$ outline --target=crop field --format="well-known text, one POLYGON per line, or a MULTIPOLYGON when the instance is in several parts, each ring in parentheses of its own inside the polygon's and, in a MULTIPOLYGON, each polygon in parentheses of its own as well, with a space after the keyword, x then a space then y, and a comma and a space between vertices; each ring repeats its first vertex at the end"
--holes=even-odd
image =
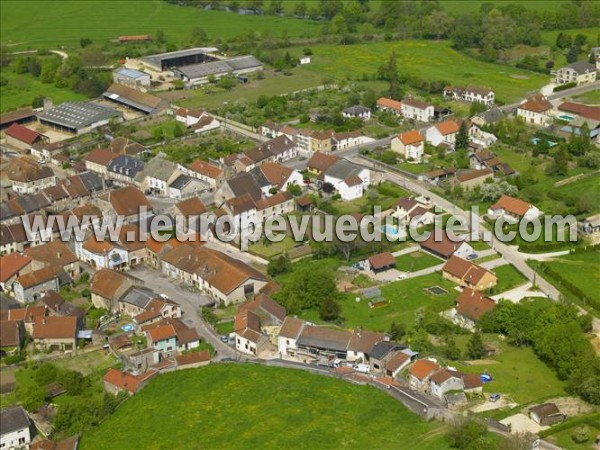
POLYGON ((470 84, 493 87, 498 100, 506 103, 515 101, 530 92, 535 91, 548 82, 548 76, 515 68, 488 63, 472 59, 453 49, 448 41, 401 41, 399 42, 376 42, 372 43, 340 46, 336 45, 320 45, 310 47, 313 51, 312 62, 300 69, 309 72, 315 72, 338 79, 356 79, 364 74, 373 75, 381 64, 385 63, 392 52, 396 54, 399 71, 428 81, 441 81, 461 85, 470 84))
POLYGON ((39 1, 3 1, 0 28, 0 37, 3 45, 8 45, 20 50, 28 48, 45 48, 74 47, 79 45, 79 39, 83 37, 102 42, 116 39, 121 35, 155 34, 158 29, 163 30, 168 42, 178 43, 190 36, 192 30, 197 27, 202 28, 211 40, 217 38, 226 39, 248 32, 261 32, 268 31, 272 36, 279 37, 285 30, 289 37, 300 37, 304 35, 314 35, 320 28, 319 23, 308 20, 235 14, 222 11, 208 11, 197 8, 180 7, 160 0, 144 1, 85 1, 81 2, 57 0, 51 2, 39 1))
POLYGON ((390 396, 369 386, 357 386, 331 378, 306 373, 302 371, 253 365, 222 364, 164 374, 154 380, 143 390, 127 401, 98 428, 84 435, 80 444, 82 449, 143 448, 147 449, 180 448, 368 448, 443 449, 448 448, 443 435, 444 426, 438 422, 424 422, 390 396), (412 437, 409 441, 405 438, 408 432, 412 437))

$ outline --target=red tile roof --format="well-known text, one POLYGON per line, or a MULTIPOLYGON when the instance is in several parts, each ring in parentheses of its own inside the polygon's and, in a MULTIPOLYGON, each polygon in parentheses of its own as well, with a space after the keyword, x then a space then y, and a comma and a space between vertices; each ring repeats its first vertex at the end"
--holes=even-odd
POLYGON ((495 277, 490 271, 476 264, 456 256, 451 256, 442 268, 442 272, 448 273, 452 276, 460 279, 473 285, 477 285, 485 275, 489 274, 495 277))
POLYGON ((409 368, 409 373, 413 376, 421 380, 425 379, 428 375, 440 368, 439 365, 432 361, 423 359, 417 361, 409 368))
POLYGON ((381 107, 388 108, 393 110, 400 111, 401 107, 401 103, 402 102, 391 99, 383 97, 382 97, 377 100, 377 105, 381 107))
POLYGON ((423 142, 425 139, 423 135, 418 131, 416 130, 413 130, 406 132, 399 135, 398 138, 404 145, 411 145, 416 143, 423 142))
POLYGON ((394 256, 389 252, 385 252, 372 256, 368 259, 370 264, 373 269, 377 270, 395 265, 396 263, 394 256))
POLYGON ((600 121, 600 108, 572 102, 566 102, 559 104, 558 110, 573 113, 585 118, 590 119, 597 121, 600 121))
POLYGON ((48 317, 39 317, 35 320, 32 337, 35 339, 67 339, 76 338, 77 330, 77 324, 78 318, 74 316, 50 316, 48 317))
POLYGON ((468 318, 474 321, 478 321, 485 313, 495 308, 496 304, 493 300, 485 296, 480 292, 466 287, 457 298, 457 303, 456 310, 459 314, 468 318))
POLYGON ((5 282, 12 277, 29 264, 31 263, 31 259, 27 256, 22 255, 18 253, 12 253, 5 256, 0 256, 0 282, 5 282))
POLYGON ((453 120, 448 120, 443 122, 434 125, 443 136, 456 133, 459 131, 459 125, 453 120))
POLYGON ((195 172, 199 173, 210 178, 215 179, 219 177, 223 173, 222 169, 203 161, 197 160, 191 164, 190 169, 195 172))
POLYGON ((491 206, 491 209, 504 209, 505 211, 518 216, 524 216, 528 211, 532 205, 524 201, 517 198, 511 197, 507 195, 503 195, 495 204, 491 206))
POLYGON ((549 110, 553 108, 552 104, 547 100, 540 93, 530 98, 525 102, 517 108, 520 109, 538 113, 541 113, 549 110))
POLYGON ((34 143, 37 140, 43 136, 41 134, 29 129, 21 124, 13 123, 5 132, 6 135, 30 145, 34 143))
POLYGON ((140 379, 136 376, 130 373, 121 371, 116 369, 110 368, 104 376, 103 381, 112 385, 121 390, 126 390, 133 394, 137 392, 140 386, 140 379))
POLYGON ((107 166, 109 162, 118 157, 118 155, 114 153, 110 150, 105 148, 98 148, 100 149, 95 149, 90 152, 84 159, 85 161, 97 164, 104 166, 107 166))

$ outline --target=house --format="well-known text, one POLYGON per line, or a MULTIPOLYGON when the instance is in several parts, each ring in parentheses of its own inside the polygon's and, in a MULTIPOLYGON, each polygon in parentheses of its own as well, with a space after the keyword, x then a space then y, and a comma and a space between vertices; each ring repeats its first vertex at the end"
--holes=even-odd
POLYGON ((517 219, 532 219, 538 217, 540 214, 540 210, 533 205, 517 198, 511 197, 507 195, 502 195, 498 201, 489 208, 488 213, 490 217, 508 216, 517 219))
POLYGON ((108 172, 108 166, 110 162, 120 156, 106 148, 99 148, 92 151, 84 157, 85 166, 87 170, 97 173, 101 175, 107 176, 108 172))
POLYGON ((553 106, 542 94, 538 94, 526 100, 517 107, 517 117, 520 117, 528 124, 544 127, 548 125, 553 121, 549 113, 553 110, 553 106))
POLYGON ((401 102, 391 99, 382 97, 377 100, 376 105, 378 110, 386 112, 390 112, 398 116, 402 114, 401 106, 401 102))
POLYGON ((337 156, 328 154, 320 152, 315 152, 308 161, 307 166, 308 171, 317 175, 319 175, 324 172, 336 162, 341 159, 337 156))
POLYGON ((13 123, 5 132, 6 142, 7 144, 20 150, 28 150, 35 144, 43 144, 48 142, 48 138, 44 135, 30 129, 18 123, 13 123))
POLYGON ((76 255, 61 241, 57 240, 29 248, 25 250, 25 255, 29 257, 33 262, 32 268, 35 270, 39 268, 48 267, 56 271, 61 270, 67 273, 70 277, 74 279, 79 277, 80 273, 79 261, 76 255))
POLYGON ((218 301, 227 305, 244 301, 248 297, 260 292, 271 280, 257 270, 241 261, 214 250, 201 247, 193 247, 186 244, 170 249, 162 258, 162 269, 165 274, 171 277, 176 278, 196 287, 218 301))
POLYGON ((459 256, 461 258, 465 258, 474 253, 473 248, 463 239, 465 238, 457 237, 451 239, 447 232, 443 231, 440 233, 436 233, 435 231, 429 234, 427 239, 419 243, 422 249, 427 251, 443 259, 448 259, 453 255, 459 256))
POLYGON ((195 177, 209 185, 211 190, 216 190, 221 184, 225 178, 223 169, 209 163, 199 160, 195 160, 188 168, 180 164, 177 167, 180 172, 189 176, 195 177))
POLYGON ((331 151, 332 149, 331 132, 325 131, 318 131, 305 129, 301 129, 297 137, 299 143, 303 137, 307 138, 310 146, 309 151, 313 153, 316 152, 322 152, 327 153, 331 151))
POLYGON ((0 412, 0 421, 1 425, 0 438, 0 448, 5 449, 28 448, 31 442, 32 437, 31 430, 31 422, 25 410, 20 406, 11 406, 13 407, 3 408, 0 412))
POLYGON ((440 122, 430 127, 426 130, 426 141, 433 145, 437 146, 443 143, 452 148, 454 148, 457 135, 459 131, 459 125, 453 120, 449 120, 440 122))
POLYGON ((31 272, 32 268, 32 260, 27 256, 17 253, 11 253, 11 254, 0 256, 0 292, 9 292, 12 288, 12 283, 21 275, 31 272))
POLYGON ((179 216, 184 218, 184 226, 187 230, 191 225, 197 228, 200 224, 190 223, 190 219, 193 218, 199 217, 208 211, 205 206, 202 202, 199 197, 190 197, 190 198, 177 202, 173 208, 173 213, 176 217, 179 216))
POLYGON ((57 159, 66 157, 65 152, 68 146, 68 143, 61 141, 57 142, 51 143, 36 143, 31 146, 30 151, 31 155, 37 158, 41 162, 51 162, 56 163, 57 159))
POLYGON ((140 154, 149 152, 147 148, 141 144, 126 137, 115 137, 109 144, 109 149, 114 153, 118 155, 140 156, 140 154))
POLYGON ((406 226, 410 225, 415 227, 418 226, 427 225, 433 223, 435 219, 435 215, 430 211, 430 204, 422 202, 412 197, 406 197, 399 199, 391 215, 399 220, 400 225, 406 226))
POLYGON ((38 318, 42 318, 47 316, 49 311, 45 306, 37 305, 39 306, 26 305, 26 307, 9 309, 5 317, 7 321, 14 322, 20 322, 23 326, 26 333, 32 334, 34 325, 38 318))
POLYGON ((470 143, 474 144, 483 148, 486 148, 494 144, 498 140, 496 136, 492 133, 484 131, 481 126, 473 122, 468 129, 469 139, 470 143))
POLYGON ((203 110, 188 110, 184 108, 180 108, 175 112, 176 120, 183 123, 195 133, 199 134, 218 129, 221 125, 217 119, 203 110))
POLYGON ((22 321, 11 321, 2 319, 0 322, 0 357, 3 357, 16 354, 20 351, 25 333, 23 323, 22 321))
POLYGON ((328 167, 326 171, 321 175, 324 183, 330 183, 338 192, 343 200, 353 200, 362 197, 364 192, 371 182, 370 178, 371 174, 370 170, 366 167, 341 159, 336 161, 328 167))
POLYGON ((491 288, 497 284, 498 279, 493 273, 482 267, 458 256, 452 255, 443 266, 442 273, 443 277, 460 285, 468 287, 479 291, 491 288))
POLYGON ((214 200, 216 205, 220 205, 227 200, 242 196, 247 193, 255 201, 260 200, 263 194, 261 188, 251 174, 247 172, 242 172, 231 178, 224 181, 217 191, 216 191, 214 200))
POLYGON ((395 379, 397 378, 402 370, 410 364, 411 358, 408 354, 401 351, 392 352, 392 356, 385 362, 384 366, 385 374, 395 379))
POLYGON ((457 170, 453 168, 445 168, 443 169, 435 169, 431 171, 427 172, 423 174, 423 178, 432 184, 436 185, 441 182, 448 180, 449 178, 453 178, 457 170))
POLYGON ((440 369, 440 366, 436 363, 430 360, 424 359, 419 359, 409 369, 409 384, 412 389, 419 390, 426 390, 431 376, 440 369))
POLYGON ((181 175, 177 168, 176 164, 167 160, 160 156, 157 156, 146 163, 143 170, 136 175, 135 181, 142 191, 161 196, 168 197, 168 187, 171 182, 181 175))
POLYGON ((418 130, 414 130, 402 133, 392 139, 391 144, 391 149, 396 152, 402 155, 406 160, 419 162, 423 159, 425 138, 418 130))
POLYGON ((465 287, 457 298, 455 310, 455 319, 461 324, 472 329, 485 313, 493 309, 496 305, 495 301, 485 296, 477 290, 467 287, 465 287))
POLYGON ((52 351, 65 351, 69 350, 74 351, 77 349, 77 336, 79 321, 77 317, 73 316, 50 316, 46 317, 38 317, 34 323, 32 336, 34 344, 52 351))
POLYGON ((371 113, 370 109, 360 105, 356 105, 346 108, 342 112, 342 116, 346 118, 357 118, 363 120, 369 120, 371 117, 371 113))
POLYGON ((295 317, 287 316, 284 321, 278 335, 278 349, 280 357, 287 356, 297 356, 298 347, 297 342, 301 332, 305 325, 304 321, 295 317))
POLYGON ((129 155, 119 155, 108 163, 106 167, 107 177, 112 180, 114 180, 116 185, 127 185, 134 184, 137 175, 144 169, 145 163, 137 157, 129 155))
POLYGON ((530 408, 528 410, 530 418, 540 425, 547 426, 556 423, 564 421, 566 419, 566 415, 562 414, 555 403, 544 403, 530 408))
POLYGON ((253 170, 253 175, 259 175, 259 171, 262 179, 263 177, 268 182, 269 190, 274 189, 285 192, 289 186, 294 185, 303 186, 303 176, 296 170, 287 167, 277 163, 266 163, 254 169, 253 170))
POLYGON ((270 162, 282 162, 296 157, 298 148, 294 140, 285 135, 281 135, 261 144, 254 149, 245 153, 249 156, 253 154, 253 150, 259 154, 264 155, 256 158, 251 158, 255 164, 270 162))
POLYGON ((158 372, 151 370, 140 375, 134 375, 131 373, 112 368, 111 367, 103 377, 103 382, 105 390, 115 396, 121 392, 127 392, 130 396, 136 393, 146 385, 149 380, 155 376, 158 372))
POLYGON ((422 122, 428 122, 432 120, 434 116, 434 107, 426 102, 416 99, 409 97, 401 100, 401 107, 402 115, 404 118, 422 122))
POLYGON ((465 393, 476 394, 481 394, 483 390, 483 382, 479 374, 472 374, 460 373, 463 383, 463 390, 465 393))
POLYGON ((149 88, 151 85, 151 78, 150 74, 140 71, 132 69, 125 67, 121 67, 113 72, 113 82, 132 88, 137 89, 149 88))
POLYGON ((597 75, 597 71, 596 66, 586 61, 578 61, 556 70, 555 83, 559 85, 573 83, 579 86, 580 85, 595 82, 597 75))
MULTIPOLYGON (((375 344, 369 353, 369 363, 371 372, 376 373, 385 373, 386 371, 385 366, 395 354, 407 348, 402 345, 384 340, 376 343, 375 344)), ((376 294, 380 296, 380 293, 376 294)))
POLYGON ((355 147, 366 143, 373 140, 372 139, 363 135, 361 131, 357 130, 356 131, 344 132, 333 132, 331 136, 331 150, 334 151, 343 150, 347 149, 351 147, 355 147))
POLYGON ((13 290, 15 298, 22 303, 33 301, 37 301, 41 296, 44 291, 51 290, 58 290, 62 283, 60 280, 64 274, 59 272, 52 267, 46 267, 28 273, 18 277, 13 284, 13 290))
POLYGON ((90 286, 92 304, 97 308, 104 308, 110 311, 115 312, 119 310, 118 300, 133 286, 142 284, 142 281, 121 272, 107 269, 100 269, 93 274, 90 286))
POLYGON ((107 214, 112 217, 118 216, 122 217, 125 222, 134 222, 149 216, 152 211, 152 207, 145 195, 138 189, 132 186, 127 186, 110 192, 99 199, 99 207, 107 214))
POLYGON ((49 314, 56 316, 72 316, 82 318, 86 315, 86 311, 75 306, 72 302, 68 302, 59 294, 56 291, 51 290, 44 292, 40 300, 41 304, 46 307, 49 314))
POLYGON ((385 333, 367 331, 362 329, 354 329, 347 346, 347 351, 346 360, 351 362, 360 363, 367 363, 370 358, 370 354, 377 343, 382 342, 386 339, 385 333))
POLYGON ((209 185, 198 179, 184 174, 181 174, 170 181, 167 187, 167 197, 174 199, 179 199, 189 197, 193 195, 197 195, 203 192, 207 192, 210 188, 209 185))
POLYGON ((105 268, 108 269, 121 270, 144 262, 147 256, 145 243, 139 239, 140 230, 136 225, 128 224, 122 226, 119 231, 118 239, 114 241, 107 238, 101 241, 97 239, 95 233, 90 232, 89 237, 82 242, 80 241, 75 242, 75 250, 78 258, 95 269, 105 268))
POLYGON ((236 314, 235 321, 235 326, 234 330, 236 351, 252 355, 258 355, 269 348, 269 337, 261 331, 261 324, 260 317, 252 311, 247 309, 243 309, 236 314))
POLYGON ((347 359, 348 349, 348 345, 353 335, 352 332, 305 324, 301 331, 299 336, 295 342, 299 352, 314 357, 330 357, 343 359, 347 359))
POLYGON ((430 394, 439 399, 442 400, 447 391, 463 390, 464 386, 460 372, 446 368, 443 368, 438 370, 431 375, 429 381, 430 381, 429 388, 430 394))
POLYGON ((385 252, 370 257, 368 258, 369 268, 375 273, 377 273, 388 270, 395 267, 396 261, 393 255, 389 252, 385 252))
POLYGON ((41 165, 29 159, 22 157, 13 157, 2 171, 11 183, 13 191, 21 194, 32 193, 36 193, 48 187, 56 185, 56 177, 52 169, 46 165, 41 165))
POLYGON ((149 346, 162 353, 170 354, 176 351, 182 352, 196 348, 200 345, 200 338, 195 328, 188 327, 178 318, 163 318, 161 321, 148 325, 142 328, 148 339, 149 346))
POLYGON ((461 170, 456 173, 454 179, 454 183, 459 185, 466 191, 474 189, 484 184, 488 180, 492 180, 494 177, 494 173, 492 169, 485 168, 487 169, 481 169, 461 170))
POLYGON ((142 285, 132 285, 118 298, 118 311, 131 317, 134 317, 145 312, 153 299, 161 299, 160 295, 153 290, 142 285))
POLYGON ((152 298, 145 306, 144 311, 134 316, 133 319, 134 323, 139 326, 144 326, 155 322, 164 318, 181 318, 181 308, 176 302, 163 298, 152 298))
POLYGON ((443 92, 444 96, 448 97, 455 100, 470 102, 476 102, 481 103, 487 106, 493 106, 495 99, 495 95, 493 91, 486 88, 473 86, 461 87, 446 86, 443 92))

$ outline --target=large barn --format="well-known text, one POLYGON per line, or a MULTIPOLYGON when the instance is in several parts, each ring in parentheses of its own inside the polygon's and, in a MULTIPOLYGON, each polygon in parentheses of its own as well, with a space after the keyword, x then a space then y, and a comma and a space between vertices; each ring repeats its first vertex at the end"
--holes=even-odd
POLYGON ((141 60, 145 65, 154 70, 161 72, 176 67, 197 64, 218 60, 213 54, 219 50, 214 47, 200 47, 152 55, 142 57, 141 60))
POLYGON ((111 119, 119 122, 123 120, 123 113, 108 107, 89 102, 65 102, 58 106, 43 112, 38 115, 39 122, 50 127, 74 134, 81 134, 89 132, 98 127, 107 125, 111 119))

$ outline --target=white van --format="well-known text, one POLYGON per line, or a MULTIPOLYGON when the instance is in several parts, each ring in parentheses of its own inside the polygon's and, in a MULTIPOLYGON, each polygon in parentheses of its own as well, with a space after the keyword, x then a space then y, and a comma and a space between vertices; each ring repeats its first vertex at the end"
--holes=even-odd
POLYGON ((367 364, 358 364, 353 368, 358 372, 369 374, 370 372, 370 366, 367 364))

